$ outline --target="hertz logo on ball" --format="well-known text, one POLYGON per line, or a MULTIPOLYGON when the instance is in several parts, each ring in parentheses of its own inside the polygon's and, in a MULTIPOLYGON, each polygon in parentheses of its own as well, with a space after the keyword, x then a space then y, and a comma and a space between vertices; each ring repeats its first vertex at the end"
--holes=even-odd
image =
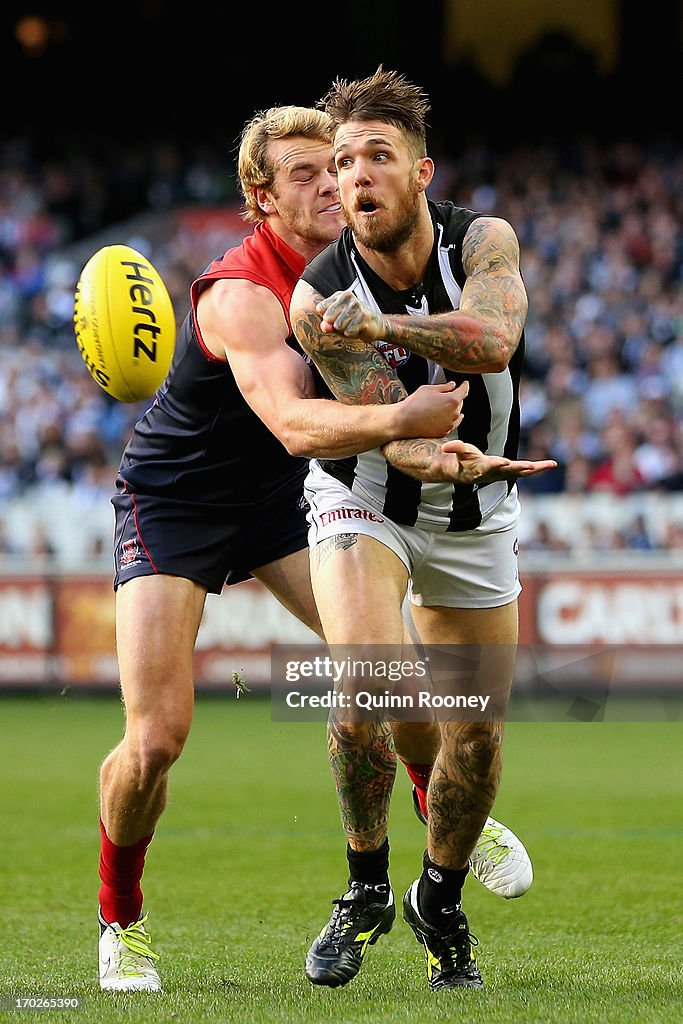
POLYGON ((128 403, 136 402, 153 396, 165 379, 172 360, 176 336, 176 320, 171 300, 163 280, 148 259, 129 246, 118 244, 103 247, 90 258, 84 267, 75 291, 74 328, 77 345, 89 372, 100 387, 117 400, 128 403))

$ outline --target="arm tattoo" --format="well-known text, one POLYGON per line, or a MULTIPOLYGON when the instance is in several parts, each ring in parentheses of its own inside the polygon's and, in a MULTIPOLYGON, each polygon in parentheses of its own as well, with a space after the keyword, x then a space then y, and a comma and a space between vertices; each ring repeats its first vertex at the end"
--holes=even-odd
POLYGON ((436 472, 437 463, 441 454, 441 446, 448 438, 438 439, 419 438, 395 440, 384 445, 381 450, 388 462, 398 469, 410 476, 425 482, 443 480, 436 472))
POLYGON ((463 244, 463 266, 467 276, 458 310, 426 317, 384 316, 388 327, 385 339, 410 350, 452 370, 472 370, 479 372, 498 369, 509 360, 519 342, 527 314, 528 300, 519 268, 519 247, 515 234, 507 223, 494 218, 478 218, 468 227, 463 244))
MULTIPOLYGON (((297 317, 293 323, 294 333, 303 350, 310 356, 335 397, 345 404, 392 404, 407 398, 407 393, 397 374, 373 344, 333 334, 325 334, 320 330, 321 318, 317 313, 309 312, 297 317)), ((446 438, 439 440, 417 438, 404 441, 393 441, 381 448, 385 458, 396 468, 420 480, 429 480, 434 468, 435 459, 441 452, 441 444, 446 438)), ((320 567, 329 559, 332 549, 328 546, 318 545, 315 550, 316 564, 320 567)), ((431 479, 440 480, 439 476, 433 475, 431 479)))
POLYGON ((397 375, 373 344, 332 334, 325 334, 320 330, 321 318, 318 314, 310 313, 298 318, 293 325, 294 333, 302 348, 312 359, 332 392, 338 400, 346 404, 392 404, 406 397, 406 392, 397 375))
POLYGON ((331 767, 337 792, 343 828, 348 840, 353 840, 357 849, 367 851, 379 848, 386 836, 390 799, 396 773, 396 758, 390 725, 382 720, 350 727, 331 718, 328 727, 328 745, 331 767))
POLYGON ((464 318, 462 308, 450 314, 440 314, 434 317, 419 318, 415 316, 406 317, 406 321, 399 321, 398 317, 386 316, 389 327, 384 339, 409 350, 448 369, 459 371, 484 372, 494 369, 507 355, 507 348, 500 329, 493 325, 484 323, 474 315, 464 318))

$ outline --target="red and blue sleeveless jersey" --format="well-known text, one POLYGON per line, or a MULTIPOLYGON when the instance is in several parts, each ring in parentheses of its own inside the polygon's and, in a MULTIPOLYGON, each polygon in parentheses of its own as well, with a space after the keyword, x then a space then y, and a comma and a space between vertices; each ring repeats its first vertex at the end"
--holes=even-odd
MULTIPOLYGON (((244 279, 269 289, 280 300, 290 331, 289 310, 292 291, 305 266, 304 258, 293 250, 264 221, 242 243, 208 265, 190 287, 190 308, 180 329, 170 370, 151 407, 139 419, 122 456, 118 475, 130 491, 226 507, 245 508, 304 477, 309 461, 289 454, 279 440, 267 428, 244 400, 228 363, 214 356, 204 345, 196 318, 197 302, 202 290, 218 279, 244 279)), ((299 350, 291 332, 286 342, 299 350)))

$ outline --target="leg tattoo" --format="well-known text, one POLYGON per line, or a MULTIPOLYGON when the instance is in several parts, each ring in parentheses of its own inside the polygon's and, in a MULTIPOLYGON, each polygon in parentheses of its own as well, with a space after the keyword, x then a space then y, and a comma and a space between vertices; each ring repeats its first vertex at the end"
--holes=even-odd
POLYGON ((332 771, 335 781, 343 827, 350 845, 359 852, 378 849, 386 837, 390 799, 396 773, 396 759, 390 726, 382 721, 348 724, 330 719, 328 727, 328 746, 332 771))
POLYGON ((466 865, 493 805, 500 780, 501 768, 502 726, 498 723, 449 723, 443 726, 442 746, 434 766, 428 791, 429 825, 428 839, 430 856, 436 863, 457 869, 466 865))

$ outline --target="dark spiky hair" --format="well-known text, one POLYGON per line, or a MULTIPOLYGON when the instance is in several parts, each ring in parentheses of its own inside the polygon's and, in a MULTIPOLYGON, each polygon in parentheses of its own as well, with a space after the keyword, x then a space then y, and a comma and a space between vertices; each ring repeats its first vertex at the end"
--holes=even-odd
POLYGON ((317 106, 330 115, 336 127, 348 121, 378 121, 391 124, 403 131, 412 144, 417 156, 426 156, 426 115, 430 109, 430 104, 426 93, 418 86, 410 82, 401 74, 395 71, 385 71, 381 63, 373 75, 362 80, 350 81, 337 78, 328 91, 318 102, 317 106))

